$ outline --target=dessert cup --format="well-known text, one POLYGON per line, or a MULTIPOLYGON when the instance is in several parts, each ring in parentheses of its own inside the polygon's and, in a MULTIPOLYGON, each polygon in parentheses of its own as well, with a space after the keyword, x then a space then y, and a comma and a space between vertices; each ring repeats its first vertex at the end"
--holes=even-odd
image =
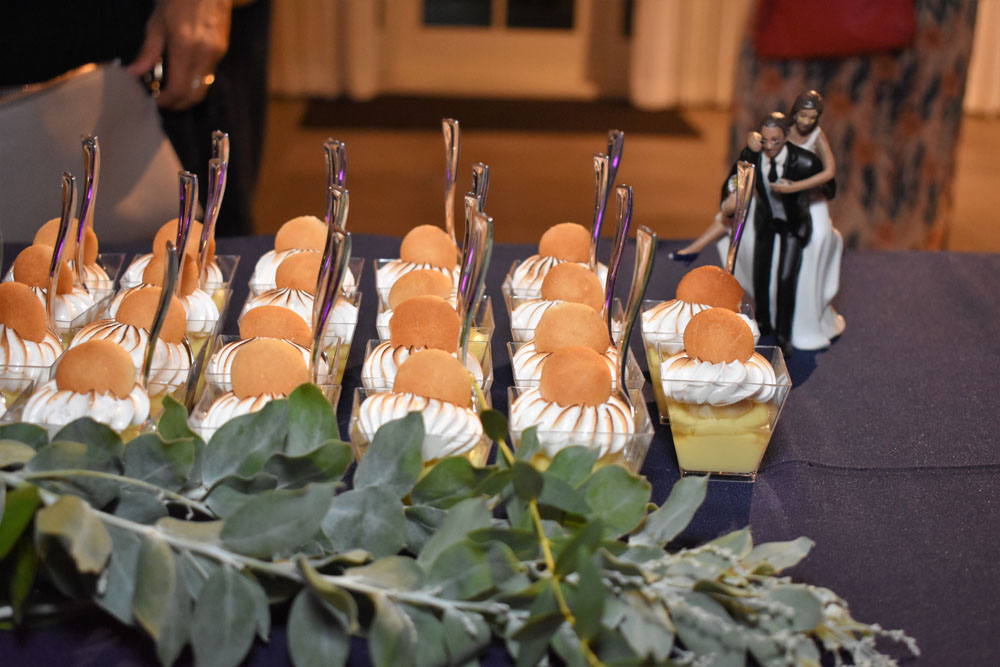
MULTIPOLYGON (((235 353, 234 345, 242 340, 238 335, 217 335, 208 349, 203 367, 203 378, 205 386, 210 386, 221 392, 231 391, 232 387, 228 365, 223 361, 226 356, 235 353), (221 362, 216 364, 214 360, 221 362)), ((325 351, 329 367, 336 369, 342 369, 342 365, 339 360, 340 348, 340 339, 334 336, 328 339, 325 351)), ((311 360, 305 357, 306 364, 311 360)))
POLYGON ((98 253, 96 263, 107 277, 106 281, 98 272, 90 272, 85 265, 84 271, 85 278, 88 289, 97 302, 101 302, 114 294, 117 280, 124 262, 125 253, 98 253))
MULTIPOLYGON (((533 313, 529 326, 515 326, 513 314, 518 307, 532 301, 542 304, 554 304, 560 302, 556 301, 549 302, 541 301, 540 297, 520 296, 504 289, 504 300, 511 328, 512 342, 525 342, 534 339, 534 331, 545 310, 539 309, 533 313)), ((623 326, 624 316, 624 310, 620 299, 616 298, 612 300, 612 325, 615 341, 619 337, 623 326)))
MULTIPOLYGON (((518 351, 529 343, 512 341, 507 343, 507 349, 509 357, 515 386, 528 387, 538 386, 538 378, 533 379, 526 374, 522 375, 514 363, 514 358, 518 351)), ((627 354, 627 367, 626 388, 631 391, 640 391, 645 383, 645 378, 635 357, 629 347, 627 354)))
MULTIPOLYGON (((516 287, 513 278, 523 260, 515 260, 505 277, 501 287, 505 296, 505 300, 508 296, 523 299, 541 299, 541 285, 546 272, 553 266, 564 261, 553 258, 544 258, 549 261, 543 263, 541 271, 529 286, 516 287)), ((602 286, 606 283, 607 273, 607 266, 598 262, 596 274, 602 286)), ((584 262, 583 266, 587 266, 584 262)))
MULTIPOLYGON (((474 355, 481 365, 485 367, 490 350, 492 337, 495 330, 495 323, 491 298, 487 295, 481 302, 478 310, 474 318, 469 340, 469 351, 474 355)), ((376 324, 377 333, 382 341, 390 338, 388 319, 385 315, 391 313, 386 302, 388 291, 380 294, 376 324)))
MULTIPOLYGON (((231 287, 231 283, 237 266, 241 258, 237 255, 216 255, 214 265, 210 267, 208 279, 203 288, 215 298, 218 290, 231 287)), ((142 284, 142 277, 146 267, 152 258, 152 253, 148 253, 134 256, 120 282, 120 288, 124 290, 142 284)), ((221 307, 220 303, 216 303, 221 307)))
MULTIPOLYGON (((234 394, 206 384, 205 390, 193 409, 188 420, 189 426, 207 442, 226 423, 235 417, 259 411, 270 401, 286 397, 268 395, 240 400, 234 394), (212 408, 219 401, 218 411, 213 413, 212 408)), ((332 376, 321 376, 317 385, 336 411, 341 391, 340 385, 333 382, 332 376)))
MULTIPOLYGON (((476 359, 479 363, 483 374, 483 379, 480 386, 483 393, 488 394, 492 385, 493 377, 493 364, 491 348, 487 343, 484 347, 482 359, 476 358, 476 351, 470 342, 469 351, 469 356, 476 359)), ((393 385, 393 378, 388 379, 367 374, 363 364, 362 369, 362 385, 374 393, 392 391, 393 385)), ((388 340, 378 339, 370 339, 366 344, 364 358, 367 360, 375 348, 384 343, 388 343, 388 340)), ((399 359, 396 364, 396 368, 402 363, 404 359, 399 359)), ((471 335, 477 335, 475 328, 471 335)), ((479 335, 485 336, 485 332, 479 332, 479 335)))
MULTIPOLYGON (((538 429, 537 436, 540 447, 532 461, 545 468, 561 449, 576 445, 600 447, 604 451, 594 466, 620 465, 636 475, 641 468, 654 434, 653 427, 642 390, 629 390, 629 397, 634 408, 634 418, 635 428, 633 432, 601 431, 583 434, 570 428, 560 429, 538 429)), ((529 391, 537 391, 537 386, 513 386, 508 389, 508 405, 512 406, 519 397, 529 391)), ((510 435, 514 448, 520 447, 524 429, 515 428, 513 415, 509 415, 510 435)))
MULTIPOLYGON (((776 379, 774 384, 752 384, 718 381, 666 380, 663 388, 675 450, 681 475, 696 473, 753 482, 790 389, 791 384, 780 348, 764 346, 755 348, 773 367, 776 379), (730 405, 710 405, 709 400, 719 401, 718 396, 732 393, 738 388, 741 394, 768 395, 769 400, 762 402, 746 398, 730 405), (682 394, 685 402, 675 398, 682 394)), ((665 344, 658 346, 660 363, 671 356, 665 344)))
MULTIPOLYGON (((373 434, 367 437, 363 431, 360 417, 362 404, 367 398, 383 392, 372 391, 359 387, 355 389, 349 426, 350 431, 349 438, 356 457, 359 461, 370 446, 373 434)), ((425 424, 425 438, 423 443, 424 463, 424 471, 429 470, 439 459, 445 457, 428 458, 433 451, 446 446, 447 438, 436 432, 433 426, 425 424)), ((467 458, 474 466, 483 467, 487 462, 492 444, 487 435, 483 433, 471 448, 457 455, 467 458)), ((479 412, 477 402, 473 401, 472 411, 478 416, 479 412)), ((398 418, 402 418, 406 414, 400 414, 398 418)))
POLYGON ((453 286, 457 288, 460 271, 458 266, 451 270, 435 267, 429 264, 419 264, 388 258, 379 258, 374 260, 376 292, 388 294, 396 279, 403 274, 416 269, 430 269, 439 271, 452 279, 453 286), (399 263, 398 271, 382 270, 392 263, 399 263))
MULTIPOLYGON (((251 297, 260 295, 270 290, 277 289, 277 285, 275 281, 275 276, 278 262, 277 261, 264 277, 258 276, 257 271, 261 268, 259 263, 249 283, 249 293, 251 297)), ((347 294, 359 290, 360 283, 364 265, 364 258, 354 257, 349 260, 347 273, 344 278, 343 293, 347 294)), ((292 251, 283 251, 282 255, 294 254, 294 252, 310 252, 306 250, 296 249, 292 251)))

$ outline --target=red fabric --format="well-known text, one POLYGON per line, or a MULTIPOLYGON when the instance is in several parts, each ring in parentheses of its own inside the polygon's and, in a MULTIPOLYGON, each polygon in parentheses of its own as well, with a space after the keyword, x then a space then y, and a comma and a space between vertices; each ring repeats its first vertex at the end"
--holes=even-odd
POLYGON ((754 44, 757 55, 763 58, 788 59, 842 57, 896 49, 906 46, 912 41, 917 26, 913 0, 758 0, 754 26, 754 44))

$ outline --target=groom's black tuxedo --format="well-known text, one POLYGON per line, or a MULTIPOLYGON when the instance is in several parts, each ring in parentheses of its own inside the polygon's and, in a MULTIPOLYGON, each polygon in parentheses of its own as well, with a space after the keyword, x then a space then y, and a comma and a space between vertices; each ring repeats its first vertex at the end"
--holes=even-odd
MULTIPOLYGON (((755 245, 753 264, 753 285, 756 304, 756 318, 763 334, 772 331, 770 311, 770 280, 775 235, 779 238, 779 262, 776 311, 774 321, 774 329, 778 344, 784 348, 790 344, 796 289, 803 249, 811 237, 812 223, 809 211, 810 190, 779 196, 784 209, 784 218, 775 217, 765 183, 767 176, 762 167, 762 153, 745 148, 738 159, 754 164, 756 168, 755 189, 756 203, 754 223, 755 245)), ((813 153, 786 141, 787 156, 780 178, 790 181, 799 181, 819 173, 823 168, 821 160, 813 153)), ((729 194, 725 184, 723 184, 723 199, 729 194)), ((730 173, 730 177, 736 173, 736 163, 730 173)))

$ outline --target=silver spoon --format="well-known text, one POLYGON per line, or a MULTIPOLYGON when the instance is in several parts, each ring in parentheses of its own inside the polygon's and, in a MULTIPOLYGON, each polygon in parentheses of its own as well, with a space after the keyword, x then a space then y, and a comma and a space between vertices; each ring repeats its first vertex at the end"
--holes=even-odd
POLYGON ((76 250, 74 281, 76 285, 87 291, 85 276, 85 231, 87 227, 93 228, 93 219, 99 179, 100 163, 100 150, 97 136, 88 135, 83 137, 81 142, 84 159, 84 186, 81 199, 76 238, 77 243, 76 250))
POLYGON ((332 230, 346 235, 346 221, 349 210, 349 191, 339 186, 331 186, 328 190, 326 220, 328 232, 327 239, 322 256, 314 296, 314 305, 312 317, 312 322, 315 332, 315 326, 321 312, 320 303, 321 298, 328 290, 331 277, 337 276, 332 271, 335 255, 330 234, 332 230))
POLYGON ((650 278, 656 250, 656 235, 645 226, 640 226, 637 231, 636 238, 636 254, 632 280, 627 301, 623 330, 617 345, 618 356, 617 365, 617 374, 623 394, 627 396, 626 385, 627 364, 626 359, 629 348, 629 340, 636 319, 650 278))
POLYGON ((607 155, 609 159, 608 171, 609 173, 608 197, 610 197, 610 191, 614 186, 622 155, 625 137, 625 133, 621 130, 613 129, 608 131, 608 142, 607 155))
MULTIPOLYGON (((334 306, 341 289, 351 255, 351 235, 343 230, 343 226, 329 225, 316 293, 314 299, 313 324, 313 345, 310 362, 313 381, 319 384, 322 368, 320 363, 323 353, 323 342, 327 326, 334 306)), ((334 198, 339 203, 342 198, 346 205, 347 191, 336 186, 330 190, 337 193, 334 198)))
POLYGON ((726 270, 732 274, 735 270, 737 253, 744 231, 750 204, 754 193, 755 165, 745 161, 738 161, 737 167, 736 207, 730 245, 727 253, 726 270))
MULTIPOLYGON (((179 266, 178 252, 177 247, 173 242, 168 240, 166 244, 164 276, 160 297, 150 330, 142 370, 142 385, 148 394, 149 388, 149 380, 157 342, 166 318, 171 301, 178 282, 179 266)), ((193 388, 189 386, 189 394, 193 394, 193 388)))
POLYGON ((475 314, 483 297, 485 290, 485 280, 493 249, 493 220, 483 212, 473 210, 466 246, 466 255, 463 259, 462 274, 460 281, 460 315, 462 319, 462 328, 460 336, 460 360, 464 367, 468 352, 469 340, 475 314))
POLYGON ((65 171, 62 176, 62 207, 59 227, 50 264, 46 300, 50 329, 58 335, 59 330, 56 324, 55 315, 55 305, 57 294, 57 288, 61 270, 61 260, 64 251, 69 230, 73 220, 76 193, 75 178, 65 171))
POLYGON ((198 195, 198 180, 196 175, 190 172, 179 172, 179 212, 177 234, 175 245, 181 258, 179 261, 183 261, 185 247, 193 218, 198 195))
POLYGON ((632 188, 627 186, 616 187, 616 225, 614 241, 608 266, 608 270, 605 287, 605 294, 603 312, 611 340, 614 341, 612 306, 616 281, 626 242, 630 233, 633 205, 633 195, 632 188))
POLYGON ((596 272, 597 262, 597 246, 606 209, 610 183, 609 162, 608 156, 602 153, 594 154, 593 160, 595 179, 595 201, 591 231, 591 239, 588 266, 592 272, 596 272))
POLYGON ((485 205, 488 193, 489 183, 489 166, 481 162, 477 162, 472 167, 472 181, 471 192, 475 196, 477 205, 477 210, 482 213, 485 209, 485 205))
POLYGON ((455 189, 460 150, 461 139, 459 122, 454 119, 446 118, 441 120, 445 149, 445 216, 446 230, 457 245, 457 241, 455 229, 454 209, 455 189))
POLYGON ((228 172, 229 150, 229 137, 227 133, 220 131, 214 131, 212 137, 212 157, 209 162, 206 209, 199 246, 198 256, 200 271, 199 282, 203 286, 207 283, 208 273, 208 259, 209 245, 215 234, 215 229, 225 192, 228 172))
POLYGON ((324 143, 324 150, 326 162, 327 182, 327 188, 335 185, 341 187, 345 187, 347 166, 347 159, 346 146, 344 142, 329 137, 324 143))

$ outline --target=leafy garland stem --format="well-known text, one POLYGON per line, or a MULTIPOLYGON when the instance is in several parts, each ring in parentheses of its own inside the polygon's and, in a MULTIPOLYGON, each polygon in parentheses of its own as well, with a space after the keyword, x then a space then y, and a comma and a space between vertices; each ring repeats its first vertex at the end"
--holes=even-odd
POLYGON ((177 504, 182 505, 189 510, 196 510, 209 517, 217 518, 216 514, 207 506, 202 503, 190 499, 180 494, 176 493, 142 480, 112 473, 82 469, 55 469, 21 474, 21 479, 28 481, 43 479, 68 479, 74 477, 90 477, 108 480, 149 490, 177 504))
MULTIPOLYGON (((550 540, 545 532, 536 497, 528 500, 528 506, 533 525, 537 534, 551 582, 559 611, 570 626, 576 629, 576 618, 569 607, 562 590, 560 578, 557 574, 555 560, 552 553, 550 540)), ((515 457, 505 439, 499 438, 496 442, 499 450, 509 467, 514 465, 515 457)), ((589 665, 601 665, 600 661, 590 648, 588 639, 580 637, 580 644, 589 665)), ((470 380, 476 394, 478 404, 481 410, 489 407, 481 388, 470 372, 470 380)))

